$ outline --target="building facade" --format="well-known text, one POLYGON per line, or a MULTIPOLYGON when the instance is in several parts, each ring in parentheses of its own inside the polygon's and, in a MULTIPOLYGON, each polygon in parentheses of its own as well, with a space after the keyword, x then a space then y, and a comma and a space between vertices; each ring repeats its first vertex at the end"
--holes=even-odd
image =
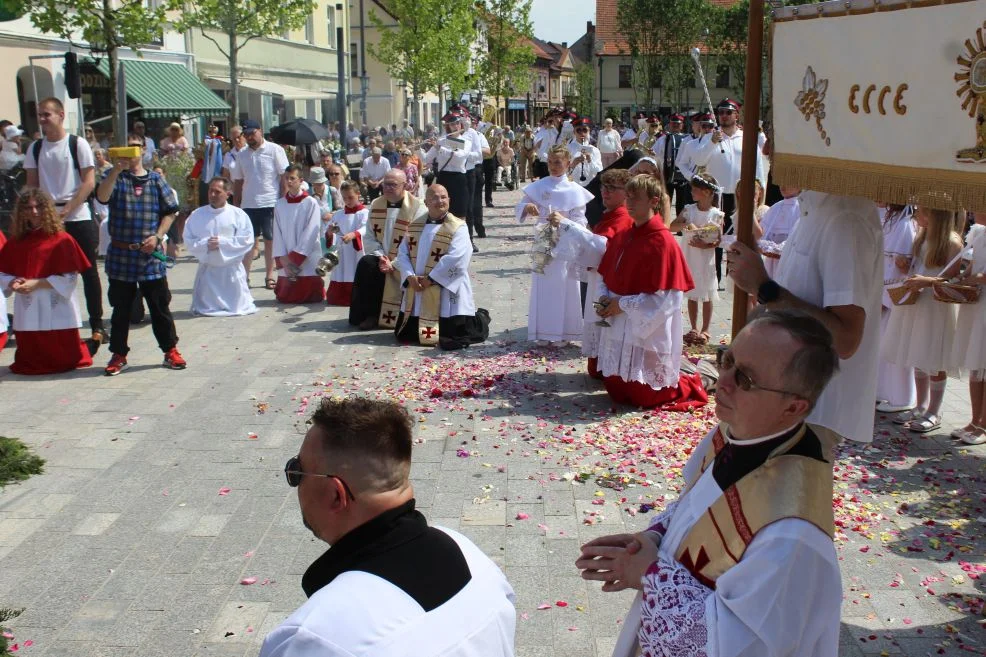
MULTIPOLYGON (((651 91, 649 103, 645 101, 633 85, 633 60, 629 54, 629 47, 619 30, 617 18, 617 0, 596 0, 596 25, 588 21, 585 34, 571 46, 577 60, 592 65, 595 75, 594 115, 599 119, 609 116, 625 120, 637 111, 657 111, 664 115, 674 112, 691 113, 706 107, 701 83, 693 76, 672 89, 661 83, 651 91)), ((702 52, 701 60, 713 105, 733 93, 735 73, 726 65, 717 61, 714 53, 709 53, 704 44, 696 44, 702 52)), ((716 0, 721 3, 732 4, 733 0, 716 0)))
MULTIPOLYGON (((350 42, 349 31, 350 22, 348 1, 317 0, 305 26, 273 37, 253 39, 238 54, 238 110, 240 123, 247 118, 258 120, 265 129, 295 118, 307 118, 326 123, 338 120, 344 123, 349 119, 348 112, 339 113, 338 94, 349 92, 349 53, 345 50, 350 42)), ((229 63, 214 42, 195 29, 184 35, 195 58, 199 75, 211 89, 227 98, 230 92, 229 63)), ((228 37, 217 32, 207 32, 209 37, 223 44, 228 37)))
MULTIPOLYGON (((0 77, 12 92, 0 97, 0 116, 22 126, 30 137, 38 131, 36 112, 37 101, 49 97, 59 98, 66 107, 66 130, 81 135, 84 122, 91 124, 98 136, 108 138, 112 124, 110 99, 113 92, 109 84, 107 59, 91 57, 80 37, 69 42, 37 30, 26 15, 0 22, 0 77), (64 55, 71 50, 77 51, 81 68, 82 97, 70 100, 65 86, 64 55)), ((127 81, 128 124, 141 119, 147 124, 149 134, 158 140, 165 126, 172 122, 183 123, 190 139, 195 138, 198 125, 203 119, 229 111, 223 100, 207 89, 196 76, 194 57, 187 52, 185 37, 165 28, 157 41, 141 48, 139 55, 130 49, 120 49, 118 53, 127 81)))

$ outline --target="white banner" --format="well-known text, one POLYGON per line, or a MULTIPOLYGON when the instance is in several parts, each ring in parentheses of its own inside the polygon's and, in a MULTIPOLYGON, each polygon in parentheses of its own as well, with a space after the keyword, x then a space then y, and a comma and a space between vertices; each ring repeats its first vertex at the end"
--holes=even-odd
POLYGON ((773 170, 775 182, 899 203, 916 202, 934 207, 986 210, 986 0, 960 0, 945 4, 880 0, 840 1, 778 9, 772 35, 773 170))

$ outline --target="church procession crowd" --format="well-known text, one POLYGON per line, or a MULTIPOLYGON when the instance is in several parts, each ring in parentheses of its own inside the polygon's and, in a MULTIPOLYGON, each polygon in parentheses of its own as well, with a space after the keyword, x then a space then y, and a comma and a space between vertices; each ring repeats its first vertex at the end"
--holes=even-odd
MULTIPOLYGON (((66 134, 62 103, 52 97, 37 104, 42 136, 22 149, 27 183, 14 208, 9 234, 0 238, 0 349, 12 336, 14 374, 53 374, 91 366, 101 345, 108 345, 107 377, 120 374, 129 364, 128 332, 147 310, 166 369, 195 367, 180 354, 167 277, 181 246, 197 261, 191 312, 205 316, 246 316, 257 312, 249 278, 262 264, 264 284, 280 305, 317 304, 347 308, 349 324, 362 331, 392 330, 397 341, 455 351, 487 341, 493 316, 475 302, 469 267, 488 231, 483 218, 499 188, 521 191, 513 216, 532 260, 527 338, 548 355, 580 342, 587 375, 600 381, 613 402, 629 407, 687 412, 713 401, 720 423, 696 446, 682 472, 683 492, 640 533, 605 536, 584 544, 573 568, 608 591, 636 589, 614 656, 836 656, 843 594, 834 537, 833 464, 841 441, 873 442, 875 412, 894 413, 894 422, 915 433, 937 432, 943 425, 942 402, 948 377, 967 379, 973 416, 951 433, 957 445, 986 445, 986 307, 977 294, 986 277, 986 212, 956 213, 775 186, 770 177, 770 143, 762 132, 758 141, 753 250, 733 237, 743 144, 740 103, 726 98, 708 113, 637 116, 626 126, 552 109, 537 126, 498 127, 454 105, 437 127, 328 128, 339 149, 282 148, 249 119, 223 137, 211 129, 189 181, 168 181, 157 161, 189 146, 179 128, 157 147, 138 125, 127 137, 128 154, 112 159, 94 141, 66 134), (728 345, 712 345, 712 309, 728 284, 751 294, 750 321, 728 345), (84 339, 76 289, 80 278, 91 334, 84 339), (714 366, 685 349, 717 346, 714 366), (194 186, 191 207, 181 207, 175 186, 194 186), (109 283, 104 300, 99 259, 109 283)), ((395 402, 350 398, 323 401, 315 411, 299 452, 284 468, 288 485, 296 488, 306 527, 331 546, 302 578, 308 601, 266 638, 263 657, 334 655, 513 655, 516 618, 513 591, 500 569, 461 533, 430 526, 415 506, 410 477, 414 419, 395 402)), ((7 141, 20 137, 17 126, 6 127, 7 141)))

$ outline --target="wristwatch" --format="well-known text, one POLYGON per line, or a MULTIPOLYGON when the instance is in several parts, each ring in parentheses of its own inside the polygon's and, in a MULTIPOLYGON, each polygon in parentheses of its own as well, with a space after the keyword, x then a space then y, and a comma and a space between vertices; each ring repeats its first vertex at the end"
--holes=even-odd
POLYGON ((768 280, 759 286, 757 294, 757 299, 760 304, 765 305, 775 301, 780 297, 782 287, 775 280, 768 280))

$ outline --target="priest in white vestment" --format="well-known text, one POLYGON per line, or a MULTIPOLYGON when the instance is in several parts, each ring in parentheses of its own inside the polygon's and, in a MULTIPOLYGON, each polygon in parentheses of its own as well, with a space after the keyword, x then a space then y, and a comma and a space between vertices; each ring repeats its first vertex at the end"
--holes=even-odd
POLYGON ((257 309, 251 294, 245 269, 241 266, 243 258, 254 246, 254 234, 250 218, 244 211, 228 203, 233 184, 227 178, 215 177, 208 184, 208 204, 195 209, 188 218, 183 231, 184 245, 199 262, 193 287, 191 310, 194 314, 208 316, 237 316, 255 313, 257 309))
MULTIPOLYGON (((543 274, 532 272, 532 284, 529 303, 528 340, 537 341, 540 346, 566 346, 568 342, 581 339, 583 322, 579 280, 568 277, 568 265, 561 261, 552 261, 545 266, 543 274)), ((548 153, 549 176, 527 186, 522 199, 516 206, 516 217, 520 223, 531 217, 537 218, 536 230, 541 230, 551 213, 555 212, 581 226, 586 226, 585 208, 593 195, 567 177, 571 156, 567 148, 562 145, 551 148, 548 153)))
POLYGON ((425 195, 426 215, 415 220, 410 226, 399 247, 395 266, 403 283, 404 293, 395 331, 398 340, 426 345, 439 345, 445 349, 456 349, 485 341, 488 336, 489 317, 485 310, 476 308, 468 269, 473 251, 466 223, 449 212, 450 198, 444 186, 434 184, 428 188, 425 195))
POLYGON ((809 315, 788 309, 759 314, 736 336, 729 350, 721 354, 716 411, 721 423, 700 442, 683 470, 684 487, 681 496, 654 519, 645 532, 601 537, 584 545, 576 564, 585 580, 603 581, 603 591, 639 590, 614 649, 614 657, 834 657, 838 655, 842 596, 838 557, 834 546, 833 463, 826 460, 824 444, 806 423, 810 409, 838 367, 838 356, 828 329, 809 315))

